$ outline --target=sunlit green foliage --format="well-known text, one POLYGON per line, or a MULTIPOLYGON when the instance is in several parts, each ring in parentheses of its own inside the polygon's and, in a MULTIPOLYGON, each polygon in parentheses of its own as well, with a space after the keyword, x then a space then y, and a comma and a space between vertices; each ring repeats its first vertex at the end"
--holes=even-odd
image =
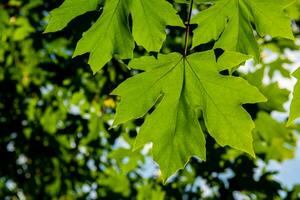
MULTIPOLYGON (((129 77, 139 73, 122 84, 150 73, 168 69, 168 64, 153 69, 164 55, 152 56, 141 47, 135 47, 134 57, 148 56, 135 59, 129 64, 130 70, 126 67, 127 61, 121 62, 117 55, 101 70, 94 76, 86 63, 89 58, 85 55, 72 60, 71 57, 83 32, 89 29, 90 24, 102 18, 103 12, 101 2, 87 13, 79 11, 73 15, 81 15, 70 21, 71 17, 64 17, 65 21, 57 30, 66 25, 66 29, 56 33, 43 34, 47 24, 51 23, 50 11, 58 7, 60 2, 55 1, 29 0, 24 1, 12 0, 0 4, 0 158, 0 198, 53 199, 186 199, 216 199, 220 198, 233 199, 238 194, 259 199, 268 199, 283 198, 282 193, 286 194, 285 199, 296 199, 299 192, 299 185, 293 191, 274 179, 273 172, 258 167, 257 160, 267 164, 272 160, 281 161, 295 157, 296 135, 299 127, 295 125, 289 128, 285 127, 285 119, 280 123, 271 116, 272 111, 285 111, 283 105, 288 99, 288 91, 280 88, 276 82, 263 83, 264 74, 273 77, 278 71, 288 78, 290 73, 282 68, 283 63, 292 63, 287 59, 277 59, 278 63, 266 63, 249 73, 243 73, 235 70, 248 56, 230 52, 221 55, 216 51, 193 54, 185 58, 176 54, 182 63, 172 72, 182 78, 165 77, 173 84, 161 87, 163 91, 168 91, 169 87, 179 87, 185 89, 179 105, 168 101, 169 108, 176 109, 180 106, 181 121, 170 124, 165 123, 166 117, 156 118, 149 123, 168 94, 178 96, 176 92, 154 95, 154 99, 146 99, 151 91, 129 105, 139 107, 142 100, 158 103, 152 108, 146 106, 141 114, 129 118, 142 118, 146 113, 145 124, 142 119, 127 122, 118 127, 112 126, 117 103, 122 110, 122 102, 127 99, 109 95, 119 84, 129 77), (219 93, 209 92, 218 96, 214 99, 222 104, 229 101, 222 101, 229 96, 234 100, 244 97, 241 102, 235 101, 229 103, 244 114, 252 127, 249 113, 257 127, 253 130, 254 150, 258 159, 254 160, 242 152, 231 148, 221 148, 222 139, 214 134, 216 128, 222 129, 229 124, 214 126, 211 115, 222 118, 207 99, 207 94, 203 93, 205 88, 219 93), (207 77, 216 82, 227 83, 238 82, 231 87, 240 88, 239 92, 211 89, 215 85, 205 81, 203 88, 193 91, 185 85, 188 74, 173 72, 195 69, 203 81, 207 77), (164 148, 158 147, 173 142, 169 139, 156 142, 157 137, 165 137, 160 132, 169 125, 178 127, 180 141, 187 141, 188 145, 183 145, 184 160, 176 161, 182 154, 168 154, 169 144, 164 148), (251 88, 258 97, 251 101, 252 105, 241 105, 246 102, 247 87, 255 88, 249 84, 256 86, 260 91, 251 88), (164 179, 183 166, 191 155, 206 156, 205 162, 192 157, 183 170, 179 171, 163 185, 164 179), (132 151, 135 145, 142 147, 147 141, 154 141, 153 148, 149 151, 149 146, 132 151), (200 102, 199 109, 186 107, 187 101, 200 102), (152 164, 151 153, 161 166, 161 172, 152 164), (204 149, 199 150, 204 137, 206 141, 206 155, 204 149), (170 157, 174 166, 163 160, 163 156, 170 157), (149 59, 149 65, 140 65, 141 59, 149 59), (259 99, 263 100, 262 95, 268 98, 267 102, 257 103, 259 99), (194 134, 197 139, 193 140, 187 134, 194 134), (206 55, 210 59, 195 59, 206 55), (194 113, 185 117, 184 112, 194 113), (183 122, 194 126, 182 126, 183 122), (190 58, 190 68, 186 67, 190 58), (200 101, 196 98, 201 97, 205 102, 200 101), (159 130, 152 134, 147 132, 159 130), (135 141, 136 134, 140 140, 135 141), (160 127, 156 126, 160 123, 164 124, 160 127), (218 143, 210 136, 214 136, 218 143)), ((168 27, 168 34, 161 50, 162 53, 178 51, 182 52, 183 27, 168 27)), ((298 49, 292 42, 278 39, 266 41, 261 40, 261 48, 273 46, 273 50, 277 49, 281 56, 283 47, 298 49)), ((160 47, 165 36, 161 34, 161 39, 148 46, 140 39, 140 45, 149 50, 160 47)), ((188 10, 188 4, 173 4, 180 16, 184 17, 188 10)), ((124 106, 128 109, 125 113, 120 112, 115 116, 125 116, 137 110, 124 106)), ((169 25, 183 26, 160 19, 160 24, 169 25)), ((224 135, 230 139, 232 132, 228 127, 224 135)), ((208 49, 212 46, 208 44, 194 50, 208 49)), ((187 79, 191 81, 199 88, 199 80, 187 79)), ((239 118, 231 122, 235 125, 244 118, 239 118)), ((145 82, 133 86, 144 88, 145 82)), ((171 116, 173 112, 164 112, 167 116, 171 116)), ((250 128, 246 131, 251 138, 250 128)), ((206 5, 202 7, 196 4, 201 9, 206 9, 206 5)), ((222 108, 231 110, 231 106, 222 108)), ((237 144, 230 144, 238 149, 237 144)), ((89 9, 83 6, 79 9, 89 9)), ((137 43, 137 37, 132 36, 137 43)), ((118 122, 129 121, 123 119, 118 122)))
MULTIPOLYGON (((254 157, 252 133, 254 123, 248 114, 241 108, 236 107, 249 103, 253 104, 267 100, 259 91, 241 80, 235 79, 230 76, 237 68, 251 56, 260 62, 260 47, 254 32, 261 37, 267 36, 294 39, 290 19, 283 10, 296 3, 292 0, 280 1, 258 0, 244 1, 233 0, 205 1, 184 1, 176 2, 186 4, 186 17, 184 40, 182 39, 183 55, 175 54, 162 55, 157 58, 151 57, 143 57, 133 64, 128 64, 130 69, 147 71, 128 80, 115 90, 112 94, 121 96, 121 102, 117 110, 114 126, 127 121, 143 117, 153 108, 154 110, 146 119, 137 138, 136 144, 140 146, 152 141, 154 158, 159 164, 165 179, 184 166, 191 156, 197 156, 204 160, 206 156, 204 135, 198 120, 202 118, 209 134, 222 146, 229 146, 248 153, 254 157), (215 43, 213 48, 224 52, 196 50, 192 53, 188 52, 189 39, 191 24, 198 25, 193 31, 193 48, 211 42, 215 43), (198 4, 210 5, 195 16, 191 16, 193 10, 198 4), (219 76, 222 70, 229 70, 229 75, 219 76)), ((94 73, 98 71, 113 58, 122 59, 132 59, 135 48, 134 40, 148 52, 154 51, 159 53, 166 34, 165 29, 166 25, 185 26, 170 3, 163 0, 146 1, 142 0, 112 0, 97 3, 101 12, 99 19, 86 31, 78 42, 73 56, 90 53, 89 63, 94 73), (132 21, 132 34, 131 32, 130 21, 132 21)), ((76 17, 75 11, 81 14, 96 7, 94 0, 89 6, 77 9, 80 2, 66 2, 52 12, 48 28, 52 31, 61 29, 60 18, 65 27, 67 22, 76 17), (66 17, 60 13, 65 13, 66 5, 77 8, 66 17)), ((273 95, 271 91, 277 89, 275 84, 265 87, 258 85, 269 98, 269 105, 275 107, 281 103, 280 94, 284 101, 285 93, 273 95)))

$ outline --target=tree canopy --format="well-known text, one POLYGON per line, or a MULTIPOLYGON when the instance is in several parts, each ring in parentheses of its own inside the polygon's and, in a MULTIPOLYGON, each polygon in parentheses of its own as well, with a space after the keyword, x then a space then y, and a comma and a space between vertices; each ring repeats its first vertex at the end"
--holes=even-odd
POLYGON ((289 0, 281 1, 271 0, 178 0, 174 1, 158 0, 84 0, 47 1, 39 0, 9 0, 0 4, 0 157, 0 197, 11 199, 200 199, 237 199, 241 198, 258 199, 299 199, 299 185, 289 188, 275 178, 277 173, 267 169, 271 161, 282 162, 296 157, 298 133, 300 129, 297 119, 300 115, 299 104, 299 82, 295 81, 293 92, 281 87, 277 78, 292 80, 300 76, 298 66, 293 67, 294 60, 285 52, 299 50, 298 40, 300 15, 300 3, 289 0), (274 115, 286 112, 290 93, 293 97, 290 104, 290 116, 286 115, 281 121, 274 115))

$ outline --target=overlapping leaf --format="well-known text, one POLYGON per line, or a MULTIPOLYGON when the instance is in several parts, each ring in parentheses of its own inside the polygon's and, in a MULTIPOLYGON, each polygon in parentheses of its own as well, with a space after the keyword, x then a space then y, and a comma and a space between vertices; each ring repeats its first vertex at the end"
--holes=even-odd
MULTIPOLYGON (((74 56, 80 55, 86 53, 90 53, 89 63, 93 71, 96 72, 100 69, 115 56, 121 59, 128 59, 133 57, 134 40, 148 51, 159 51, 165 39, 166 35, 165 29, 167 25, 176 26, 184 26, 180 18, 176 13, 171 4, 164 0, 111 0, 109 1, 105 1, 103 12, 100 17, 90 29, 86 32, 78 43, 75 51, 74 56), (131 12, 133 23, 133 37, 130 30, 128 17, 131 12)), ((56 31, 62 29, 70 20, 83 13, 96 8, 98 0, 88 1, 88 3, 83 3, 82 0, 77 0, 73 2, 67 0, 58 8, 52 12, 52 17, 46 30, 46 32, 56 31), (74 10, 68 13, 68 9, 74 10)))
POLYGON ((143 46, 146 50, 151 51, 159 51, 165 39, 166 35, 165 29, 166 25, 177 26, 184 26, 180 17, 176 15, 176 10, 174 10, 171 4, 164 0, 133 0, 132 3, 131 10, 133 21, 133 34, 134 38, 138 45, 143 46))
POLYGON ((112 57, 116 54, 122 59, 127 59, 133 57, 134 42, 130 30, 128 23, 129 5, 132 0, 111 0, 106 2, 103 12, 100 18, 96 22, 88 31, 83 34, 83 36, 78 43, 74 52, 74 56, 80 55, 86 53, 90 52, 89 63, 93 71, 96 72, 103 67, 106 63, 110 61, 112 57))
POLYGON ((89 11, 96 10, 98 4, 103 1, 95 0, 65 0, 63 4, 58 8, 57 8, 50 12, 51 17, 48 25, 45 31, 46 32, 53 32, 58 31, 66 27, 69 22, 76 17, 85 13, 89 11))
POLYGON ((300 68, 294 72, 293 76, 297 78, 298 79, 297 83, 294 88, 293 97, 293 98, 290 109, 290 116, 287 124, 290 125, 292 124, 294 120, 300 117, 300 68))
POLYGON ((255 27, 255 29, 260 36, 270 35, 274 37, 281 37, 290 39, 294 38, 292 33, 290 20, 285 15, 283 11, 286 4, 290 4, 293 0, 286 1, 276 0, 221 0, 215 1, 214 5, 200 13, 192 19, 192 23, 198 24, 198 27, 194 30, 193 45, 194 47, 200 44, 206 43, 215 40, 215 48, 221 48, 225 50, 236 51, 243 53, 252 55, 259 59, 259 49, 253 31, 252 23, 255 27))
MULTIPOLYGON (((116 125, 127 121, 133 119, 139 118, 148 113, 150 109, 154 107, 154 111, 148 115, 137 137, 135 149, 149 142, 153 142, 153 156, 160 166, 164 179, 170 176, 179 169, 183 167, 192 155, 205 159, 205 138, 198 120, 197 110, 200 109, 209 134, 213 136, 221 146, 229 145, 235 148, 246 152, 254 156, 251 131, 255 127, 248 113, 242 108, 242 104, 259 102, 265 100, 264 96, 254 87, 250 85, 243 79, 237 77, 227 76, 223 76, 218 73, 219 66, 215 61, 215 57, 213 51, 198 53, 185 57, 177 53, 165 55, 159 55, 158 59, 151 57, 145 57, 138 59, 132 61, 129 66, 134 69, 145 70, 145 72, 137 75, 127 80, 118 87, 112 94, 121 95, 121 101, 118 107, 114 124, 116 125)), ((231 59, 231 64, 235 66, 240 64, 241 60, 231 59)))

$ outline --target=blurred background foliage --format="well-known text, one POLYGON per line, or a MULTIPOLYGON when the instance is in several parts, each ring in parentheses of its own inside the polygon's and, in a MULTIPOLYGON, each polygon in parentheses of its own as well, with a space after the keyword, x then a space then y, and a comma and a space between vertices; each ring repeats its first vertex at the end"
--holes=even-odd
MULTIPOLYGON (((145 146, 142 150, 133 152, 131 148, 142 120, 127 123, 121 127, 110 128, 118 99, 109 95, 113 88, 137 71, 130 72, 125 64, 115 60, 94 76, 87 64, 87 55, 71 59, 76 42, 94 19, 101 15, 101 10, 88 13, 73 20, 64 31, 52 34, 42 34, 49 19, 49 11, 61 4, 63 0, 2 0, 0 4, 0 199, 127 199, 150 200, 175 199, 300 199, 300 180, 289 187, 276 177, 277 171, 268 167, 273 162, 280 163, 300 157, 297 148, 300 126, 296 125, 289 128, 285 126, 287 107, 292 86, 295 81, 291 78, 290 74, 300 60, 299 56, 300 40, 300 1, 286 9, 287 14, 293 18, 293 28, 297 38, 296 42, 267 37, 259 40, 262 52, 262 64, 257 65, 250 60, 234 74, 243 77, 252 84, 258 87, 269 100, 266 104, 244 105, 255 121, 254 145, 257 156, 255 160, 242 153, 229 148, 220 148, 211 137, 207 136, 207 162, 192 158, 185 168, 169 179, 166 185, 162 184, 159 170, 151 158, 151 144, 145 146)), ((170 34, 161 52, 182 51, 182 32, 169 28, 170 34)), ((186 19, 186 5, 175 4, 183 19, 186 19)), ((142 48, 136 47, 136 57, 147 54, 142 48)), ((201 45, 198 50, 211 48, 211 44, 201 45)), ((198 9, 203 9, 208 5, 199 5, 198 9)))

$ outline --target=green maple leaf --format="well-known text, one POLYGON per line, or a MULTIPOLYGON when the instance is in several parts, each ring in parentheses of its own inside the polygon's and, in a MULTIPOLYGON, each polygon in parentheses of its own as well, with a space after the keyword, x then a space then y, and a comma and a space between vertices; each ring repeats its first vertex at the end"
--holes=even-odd
POLYGON ((83 34, 83 36, 77 44, 73 57, 86 53, 90 52, 89 63, 94 73, 101 69, 105 64, 111 60, 114 55, 118 55, 122 59, 127 59, 132 58, 133 54, 134 45, 134 41, 132 37, 128 23, 129 6, 130 0, 109 0, 111 1, 106 1, 106 3, 101 16, 89 30, 83 34))
POLYGON ((53 32, 61 30, 65 27, 66 27, 69 22, 76 17, 85 13, 89 11, 96 10, 96 9, 98 5, 101 1, 97 0, 65 0, 63 4, 58 8, 54 9, 50 14, 50 20, 48 25, 45 31, 46 33, 51 32, 53 32))
POLYGON ((300 81, 299 83, 300 77, 300 68, 294 72, 293 75, 298 80, 296 86, 295 84, 293 95, 293 99, 290 108, 290 115, 288 120, 287 125, 291 125, 295 119, 296 119, 300 117, 300 81))
MULTIPOLYGON (((240 150, 244 151, 254 156, 251 131, 255 126, 248 113, 243 108, 241 104, 265 101, 265 97, 254 87, 248 84, 244 79, 230 76, 223 76, 219 74, 220 66, 215 61, 215 56, 213 50, 208 52, 198 53, 185 57, 177 53, 173 53, 165 55, 159 55, 157 60, 153 57, 144 57, 133 60, 128 67, 135 69, 144 70, 146 71, 127 80, 114 90, 112 94, 121 96, 121 100, 118 106, 114 124, 117 125, 132 119, 140 118, 147 114, 150 109, 154 107, 154 111, 146 117, 145 121, 141 128, 136 140, 135 149, 149 142, 153 142, 153 157, 160 166, 164 180, 186 164, 190 157, 194 155, 199 157, 205 160, 205 138, 198 120, 198 110, 202 111, 202 116, 209 133, 222 146, 228 145, 240 150)), ((235 60, 231 59, 231 66, 226 66, 229 68, 234 67, 242 62, 239 59, 235 60)), ((230 57, 226 53, 222 56, 230 57)), ((237 57, 231 53, 233 58, 237 57)))
POLYGON ((195 16, 191 22, 199 26, 194 30, 193 47, 215 40, 215 48, 221 48, 225 50, 235 51, 255 56, 256 59, 259 59, 259 48, 253 32, 252 24, 254 24, 257 32, 260 36, 264 36, 268 34, 274 37, 281 37, 289 39, 294 39, 291 28, 291 22, 285 15, 283 11, 285 4, 290 4, 293 0, 285 1, 284 3, 280 0, 221 0, 215 1, 214 5, 195 16))
MULTIPOLYGON (((88 31, 84 33, 82 38, 78 43, 73 57, 87 53, 90 53, 89 63, 93 71, 96 72, 100 69, 115 56, 121 59, 129 59, 133 57, 134 40, 148 51, 159 51, 166 37, 166 31, 165 29, 167 25, 184 27, 184 25, 171 4, 164 0, 111 0, 105 2, 102 15, 88 31), (132 35, 131 33, 129 25, 129 14, 132 14, 132 35)), ((51 32, 59 30, 65 27, 67 23, 77 16, 91 10, 95 10, 99 1, 95 0, 82 2, 82 0, 73 1, 67 0, 59 7, 51 12, 51 18, 48 26, 45 32, 51 32)))
POLYGON ((166 33, 165 28, 167 25, 184 27, 182 21, 173 8, 171 4, 164 0, 132 0, 131 12, 133 20, 133 34, 134 38, 138 45, 142 46, 148 51, 156 51, 158 52, 161 48, 164 41, 166 37, 166 33))

